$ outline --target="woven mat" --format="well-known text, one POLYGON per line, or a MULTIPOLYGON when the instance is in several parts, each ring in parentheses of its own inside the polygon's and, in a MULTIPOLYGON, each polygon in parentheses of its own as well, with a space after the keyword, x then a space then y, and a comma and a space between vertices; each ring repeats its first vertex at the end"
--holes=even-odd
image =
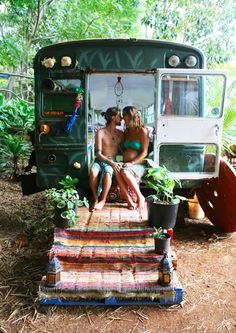
POLYGON ((106 204, 104 208, 100 211, 89 212, 87 208, 83 207, 79 208, 78 212, 80 216, 76 225, 71 229, 88 230, 111 230, 137 229, 141 229, 148 226, 147 217, 147 206, 142 210, 131 210, 127 209, 127 204, 106 204))
MULTIPOLYGON (((98 292, 129 293, 152 293, 155 298, 155 293, 159 295, 163 288, 157 284, 158 278, 158 272, 157 267, 162 256, 158 255, 154 253, 154 241, 151 235, 152 228, 148 227, 146 215, 146 210, 142 211, 129 211, 125 206, 112 204, 107 206, 102 211, 90 213, 83 208, 80 212, 80 219, 75 227, 68 229, 55 229, 54 236, 54 243, 50 252, 53 252, 60 261, 62 268, 60 285, 54 288, 47 288, 43 279, 40 288, 41 292, 79 293, 95 291, 98 292)), ((173 283, 170 287, 164 287, 165 291, 173 291, 175 286, 173 283)))

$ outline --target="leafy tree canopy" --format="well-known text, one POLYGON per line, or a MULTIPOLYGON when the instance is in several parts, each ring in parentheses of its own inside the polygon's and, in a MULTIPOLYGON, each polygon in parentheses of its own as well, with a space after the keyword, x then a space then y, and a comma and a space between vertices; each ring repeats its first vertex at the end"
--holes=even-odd
POLYGON ((186 43, 198 47, 205 53, 209 65, 226 62, 235 51, 234 37, 236 30, 236 2, 232 0, 210 0, 206 2, 202 0, 190 2, 186 0, 146 0, 142 1, 136 0, 90 0, 86 1, 82 0, 0 0, 1 9, 0 14, 0 68, 17 71, 27 72, 32 64, 32 59, 37 50, 42 47, 54 43, 69 40, 96 38, 136 37, 139 38, 143 36, 142 25, 149 31, 148 37, 156 39, 168 40, 186 43))
POLYGON ((29 0, 2 0, 0 4, 2 8, 2 12, 0 12, 0 27, 1 31, 0 40, 0 67, 11 70, 18 70, 25 73, 31 66, 33 57, 37 50, 44 46, 61 41, 91 38, 100 38, 105 37, 109 38, 120 37, 125 37, 135 32, 135 25, 138 8, 138 4, 137 0, 120 0, 116 1, 106 0, 91 0, 87 1, 81 0, 74 1, 68 0, 39 0, 35 1, 29 0))
POLYGON ((236 2, 233 0, 203 0, 189 2, 189 0, 147 0, 144 7, 144 14, 142 18, 142 22, 146 27, 150 29, 152 38, 162 39, 191 44, 201 49, 205 54, 209 65, 225 62, 234 54, 235 50, 236 16, 236 2))

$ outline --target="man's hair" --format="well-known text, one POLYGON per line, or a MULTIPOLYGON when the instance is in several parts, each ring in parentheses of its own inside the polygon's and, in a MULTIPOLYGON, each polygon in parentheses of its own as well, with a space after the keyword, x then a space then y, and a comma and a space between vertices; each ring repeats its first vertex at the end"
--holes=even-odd
POLYGON ((144 125, 141 119, 139 112, 135 107, 131 106, 126 106, 123 110, 123 118, 125 115, 129 115, 130 117, 130 121, 128 127, 133 127, 137 128, 144 127, 144 125))
POLYGON ((105 118, 106 122, 106 125, 109 125, 112 121, 112 117, 117 115, 120 111, 119 108, 115 107, 111 107, 107 109, 106 112, 102 112, 101 115, 105 118))

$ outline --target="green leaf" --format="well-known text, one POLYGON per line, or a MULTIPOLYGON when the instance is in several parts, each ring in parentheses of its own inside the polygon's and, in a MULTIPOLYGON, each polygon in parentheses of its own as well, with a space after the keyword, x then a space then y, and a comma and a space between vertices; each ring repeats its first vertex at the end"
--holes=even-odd
POLYGON ((171 173, 165 166, 161 166, 155 165, 155 164, 152 160, 148 159, 147 160, 148 166, 146 169, 147 172, 144 178, 144 182, 145 182, 147 187, 153 190, 154 190, 156 200, 160 202, 162 202, 173 203, 177 197, 177 196, 174 195, 174 189, 176 185, 181 183, 178 179, 174 179, 171 173))
POLYGON ((62 201, 59 201, 56 205, 57 208, 61 209, 65 207, 66 207, 66 202, 61 200, 62 201))

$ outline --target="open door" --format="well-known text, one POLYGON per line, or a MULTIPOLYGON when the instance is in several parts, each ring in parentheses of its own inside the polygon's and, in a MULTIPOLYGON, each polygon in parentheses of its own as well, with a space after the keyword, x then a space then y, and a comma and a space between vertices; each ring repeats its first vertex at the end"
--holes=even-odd
POLYGON ((217 177, 219 172, 220 146, 222 130, 223 116, 223 110, 226 82, 226 71, 198 70, 170 69, 161 69, 157 71, 156 80, 156 86, 157 90, 156 99, 156 131, 154 143, 154 158, 155 162, 161 165, 165 165, 172 173, 180 179, 199 179, 217 177))
MULTIPOLYGON (((149 130, 150 136, 150 151, 153 150, 151 139, 152 139, 152 132, 154 125, 154 106, 155 84, 155 73, 137 72, 139 73, 119 72, 93 72, 88 75, 88 93, 89 97, 88 108, 88 148, 91 152, 91 156, 90 160, 92 160, 93 156, 94 139, 97 129, 105 125, 105 120, 101 113, 111 106, 117 106, 122 110, 125 106, 132 105, 136 107, 140 112, 142 118, 145 125, 149 130)), ((124 123, 122 122, 119 128, 124 131, 124 123)), ((122 156, 116 157, 121 160, 122 156)))

